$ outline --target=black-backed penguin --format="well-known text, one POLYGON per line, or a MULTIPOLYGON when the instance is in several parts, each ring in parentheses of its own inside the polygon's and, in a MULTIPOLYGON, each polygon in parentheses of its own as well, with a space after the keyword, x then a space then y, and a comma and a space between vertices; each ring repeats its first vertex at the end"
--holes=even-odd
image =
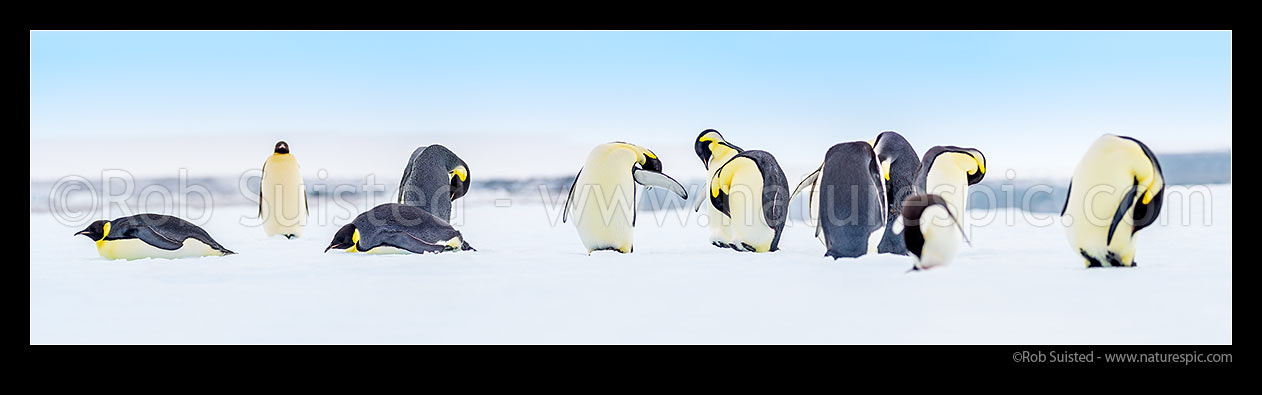
POLYGON ((886 229, 876 252, 906 255, 908 251, 904 244, 902 235, 894 231, 895 225, 899 220, 901 213, 903 200, 915 192, 914 182, 920 163, 920 159, 911 144, 900 134, 892 131, 886 131, 879 134, 872 142, 873 148, 881 164, 885 179, 887 215, 886 229))
POLYGON ((1119 266, 1124 267, 1135 266, 1134 256, 1135 248, 1133 237, 1136 232, 1154 223, 1161 210, 1165 185, 1162 170, 1157 158, 1147 146, 1134 138, 1107 134, 1097 139, 1079 162, 1070 183, 1068 196, 1061 214, 1065 219, 1067 236, 1076 253, 1083 257, 1087 267, 1119 266))
POLYGON ((274 153, 265 161, 262 170, 258 216, 263 220, 262 226, 267 236, 282 235, 289 239, 302 236, 308 215, 309 206, 298 162, 290 150, 290 146, 283 140, 274 145, 274 153))
MULTIPOLYGON (((694 144, 695 151, 708 172, 703 190, 710 191, 710 182, 718 169, 738 154, 745 150, 725 140, 721 134, 713 129, 707 129, 698 136, 694 144)), ((723 248, 733 247, 732 240, 730 218, 718 211, 706 196, 697 196, 695 211, 699 211, 703 205, 707 208, 708 227, 710 231, 710 241, 712 245, 723 248)))
POLYGON ((961 224, 945 199, 937 195, 916 194, 908 197, 903 201, 898 225, 908 250, 915 260, 912 270, 920 270, 947 265, 953 260, 961 240, 967 241, 961 224))
POLYGON ((876 253, 885 229, 887 211, 884 177, 881 166, 871 145, 865 141, 836 144, 827 151, 822 165, 803 180, 793 192, 793 196, 808 189, 810 216, 816 223, 815 235, 826 247, 825 255, 833 258, 856 257, 871 253, 876 253))
POLYGON ((99 219, 74 235, 83 235, 95 241, 100 256, 108 259, 179 258, 235 254, 218 243, 202 228, 176 217, 158 214, 139 214, 108 221, 99 219))
POLYGON ((636 216, 637 184, 666 188, 686 200, 687 192, 677 181, 662 173, 662 163, 652 151, 636 145, 623 142, 614 142, 596 146, 589 154, 584 165, 580 170, 570 190, 563 213, 563 222, 568 221, 568 216, 576 216, 575 224, 582 242, 589 253, 600 250, 611 250, 627 253, 633 252, 633 233, 636 216))
POLYGON ((470 178, 468 165, 448 148, 437 144, 417 148, 412 154, 402 176, 397 202, 419 207, 433 214, 444 221, 450 221, 452 202, 466 194, 469 188, 470 178))
POLYGON ((986 161, 984 155, 977 149, 952 146, 934 146, 925 153, 922 159, 914 182, 916 193, 938 195, 947 202, 958 220, 967 227, 967 211, 968 186, 976 184, 984 178, 986 170, 986 161))
POLYGON ((779 164, 771 154, 760 150, 749 150, 738 153, 716 170, 707 183, 710 204, 725 217, 730 236, 729 247, 739 251, 764 252, 776 251, 787 218, 790 196, 786 178, 779 164))
POLYGON ((350 223, 340 228, 325 251, 332 249, 343 249, 348 252, 362 252, 378 254, 418 253, 474 250, 463 238, 461 233, 450 226, 448 222, 418 207, 396 203, 386 203, 360 214, 350 223))

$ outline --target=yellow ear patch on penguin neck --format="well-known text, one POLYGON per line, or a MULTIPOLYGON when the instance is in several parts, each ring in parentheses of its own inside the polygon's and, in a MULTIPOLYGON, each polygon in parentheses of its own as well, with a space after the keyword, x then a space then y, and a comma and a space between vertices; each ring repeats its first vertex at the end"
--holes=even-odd
POLYGON ((96 243, 99 248, 105 241, 105 239, 109 234, 111 227, 111 223, 107 221, 104 225, 103 230, 103 234, 100 240, 96 240, 96 243))
POLYGON ((463 166, 457 166, 456 168, 449 172, 452 176, 458 177, 463 182, 468 180, 468 173, 467 169, 463 166))
POLYGON ((351 247, 348 248, 344 251, 349 252, 358 252, 357 247, 358 243, 360 239, 360 232, 356 229, 355 229, 352 236, 353 243, 351 247))

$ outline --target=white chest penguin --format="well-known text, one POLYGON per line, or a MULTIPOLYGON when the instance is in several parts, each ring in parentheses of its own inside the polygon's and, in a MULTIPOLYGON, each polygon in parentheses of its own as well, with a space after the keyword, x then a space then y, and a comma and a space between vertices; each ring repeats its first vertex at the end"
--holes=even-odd
POLYGON ((1164 179, 1160 165, 1155 155, 1141 142, 1129 137, 1106 134, 1095 141, 1078 164, 1071 181, 1066 203, 1062 210, 1067 237, 1075 252, 1082 256, 1087 267, 1124 267, 1135 266, 1135 247, 1133 237, 1135 233, 1155 222, 1163 203, 1164 179))
POLYGON ((204 229, 176 217, 158 214, 140 214, 109 221, 104 220, 96 221, 74 235, 84 235, 95 241, 99 255, 107 259, 127 259, 162 258, 169 259, 208 256, 219 256, 235 254, 214 240, 204 229))
POLYGON ((921 195, 907 196, 902 205, 898 226, 901 230, 908 253, 914 257, 915 261, 912 270, 922 270, 949 264, 954 258, 961 240, 965 241, 963 229, 956 216, 945 199, 937 195, 921 195))
POLYGON ((916 192, 920 194, 935 194, 945 200, 962 225, 967 226, 967 211, 968 186, 978 183, 984 178, 986 170, 986 161, 984 155, 977 149, 952 146, 936 146, 929 149, 923 157, 915 182, 916 192))
MULTIPOLYGON (((712 129, 707 129, 700 134, 694 144, 695 151, 708 172, 703 191, 711 190, 711 182, 715 177, 715 173, 726 163, 744 150, 726 141, 719 132, 712 129)), ((700 211, 701 207, 706 207, 706 216, 710 233, 709 239, 712 245, 722 248, 732 248, 731 218, 716 209, 705 196, 698 196, 695 211, 700 211)))
POLYGON ((748 150, 738 154, 721 166, 707 183, 711 206, 727 218, 730 240, 730 248, 740 251, 757 252, 770 252, 778 250, 778 244, 787 218, 790 196, 787 181, 778 163, 770 153, 758 150, 748 150))
POLYGON ((302 236, 308 215, 308 205, 305 188, 297 160, 290 152, 287 142, 281 141, 275 145, 274 152, 265 162, 262 171, 259 208, 258 214, 263 221, 263 228, 267 236, 282 235, 289 239, 302 236))
POLYGON ((589 154, 570 189, 563 215, 563 223, 572 217, 581 240, 589 254, 594 251, 611 250, 627 253, 633 252, 633 236, 636 219, 637 183, 650 187, 654 186, 666 188, 686 200, 687 194, 682 185, 661 172, 662 164, 656 155, 646 148, 623 142, 614 142, 596 146, 589 154))

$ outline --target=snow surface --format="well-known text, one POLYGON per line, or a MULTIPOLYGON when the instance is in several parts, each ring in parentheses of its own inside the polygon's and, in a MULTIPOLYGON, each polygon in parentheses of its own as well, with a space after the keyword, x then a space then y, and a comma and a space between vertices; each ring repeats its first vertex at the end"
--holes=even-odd
MULTIPOLYGON (((951 267, 907 274, 912 258, 888 254, 836 261, 822 256, 824 249, 802 222, 788 226, 778 253, 740 253, 708 246, 703 214, 681 211, 640 212, 634 254, 585 253, 572 225, 557 223, 560 208, 517 198, 506 208, 496 204, 467 205, 457 227, 478 251, 432 255, 376 256, 322 251, 339 225, 348 220, 310 221, 306 239, 265 238, 261 228, 240 225, 241 218, 255 215, 256 207, 219 207, 204 228, 239 255, 178 260, 107 261, 98 256, 90 240, 70 235, 83 227, 58 223, 49 213, 30 213, 30 343, 841 343, 852 344, 953 343, 1043 344, 1228 344, 1232 343, 1231 185, 1210 186, 1212 207, 1201 207, 1197 201, 1168 203, 1160 224, 1138 235, 1138 269, 1087 269, 1068 246, 1061 226, 1035 226, 1023 211, 973 211, 972 247, 964 246, 951 267), (995 221, 980 227, 982 217, 995 215, 995 221)), ((322 217, 322 208, 313 205, 313 217, 322 217)))

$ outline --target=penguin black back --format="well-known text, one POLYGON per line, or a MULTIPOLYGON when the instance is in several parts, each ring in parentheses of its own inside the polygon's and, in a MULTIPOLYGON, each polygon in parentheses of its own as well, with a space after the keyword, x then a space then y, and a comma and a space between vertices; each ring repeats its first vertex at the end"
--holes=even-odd
POLYGON ((873 233, 885 227, 884 185, 876 155, 867 142, 850 142, 835 145, 828 150, 821 172, 818 222, 828 249, 825 255, 836 258, 862 256, 875 248, 880 239, 873 239, 873 233))

